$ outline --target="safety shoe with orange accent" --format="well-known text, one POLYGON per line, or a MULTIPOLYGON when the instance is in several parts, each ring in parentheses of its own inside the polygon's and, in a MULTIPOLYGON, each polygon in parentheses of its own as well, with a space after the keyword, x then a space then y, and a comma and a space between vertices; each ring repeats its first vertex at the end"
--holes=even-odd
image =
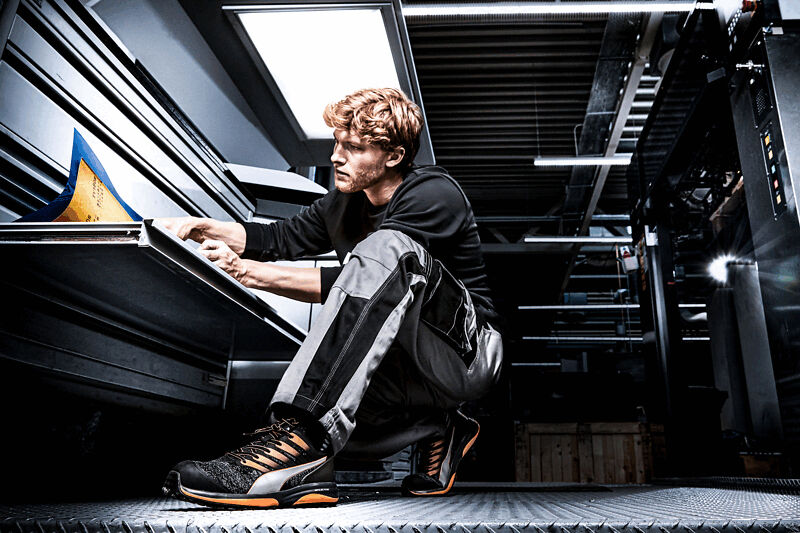
POLYGON ((191 502, 210 506, 262 508, 285 507, 308 505, 335 504, 338 500, 338 490, 334 480, 333 458, 313 445, 306 428, 293 419, 287 419, 249 434, 256 437, 252 442, 217 459, 205 462, 195 461, 184 461, 176 465, 169 473, 162 490, 164 494, 191 502))
POLYGON ((403 491, 408 494, 418 496, 430 496, 443 495, 449 492, 453 486, 458 466, 461 460, 467 453, 477 439, 480 429, 478 422, 473 419, 467 417, 458 411, 454 411, 444 436, 436 436, 425 439, 417 444, 416 455, 416 472, 405 477, 402 484, 403 491))

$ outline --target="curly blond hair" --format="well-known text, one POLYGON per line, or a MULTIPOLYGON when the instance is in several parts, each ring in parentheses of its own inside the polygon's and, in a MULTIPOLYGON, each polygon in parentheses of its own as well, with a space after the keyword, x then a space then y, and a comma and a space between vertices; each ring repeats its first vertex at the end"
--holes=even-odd
POLYGON ((379 89, 371 88, 360 90, 350 94, 341 100, 327 105, 323 113, 324 122, 330 127, 355 133, 369 143, 379 146, 385 150, 390 151, 402 146, 406 151, 400 166, 406 168, 412 164, 420 145, 420 135, 424 122, 420 108, 401 91, 393 88, 385 88, 379 89))

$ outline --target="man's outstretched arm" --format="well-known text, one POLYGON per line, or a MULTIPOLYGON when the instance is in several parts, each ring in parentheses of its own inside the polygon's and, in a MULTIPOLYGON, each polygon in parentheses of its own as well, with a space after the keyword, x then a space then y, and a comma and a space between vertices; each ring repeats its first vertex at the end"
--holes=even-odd
POLYGON ((189 239, 201 243, 208 240, 222 241, 239 256, 245 251, 246 240, 246 232, 244 226, 235 222, 225 222, 209 218, 189 217, 175 217, 171 218, 159 218, 155 220, 183 241, 189 239))
POLYGON ((319 268, 286 267, 240 258, 245 249, 247 237, 245 227, 235 222, 224 222, 213 219, 193 217, 159 218, 156 220, 182 240, 190 239, 202 244, 198 251, 244 285, 251 288, 263 290, 304 302, 317 303, 321 302, 321 276, 319 268))
POLYGON ((198 251, 247 287, 266 291, 304 302, 321 303, 321 276, 319 268, 305 268, 280 266, 241 258, 221 240, 204 240, 198 251))
POLYGON ((321 277, 319 268, 305 268, 281 266, 249 260, 241 260, 248 263, 246 275, 238 281, 248 287, 263 290, 296 300, 312 303, 321 303, 321 277))

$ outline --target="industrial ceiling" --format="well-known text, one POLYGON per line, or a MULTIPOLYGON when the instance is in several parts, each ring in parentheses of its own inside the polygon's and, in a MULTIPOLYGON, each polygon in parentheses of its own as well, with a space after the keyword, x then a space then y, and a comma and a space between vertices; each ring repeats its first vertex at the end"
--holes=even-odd
MULTIPOLYGON (((437 161, 451 172, 468 194, 484 228, 493 228, 512 243, 537 225, 539 233, 574 235, 577 224, 585 216, 601 167, 575 169, 568 167, 533 167, 535 156, 603 155, 611 137, 611 128, 619 124, 623 130, 614 153, 630 153, 653 98, 659 77, 641 71, 635 80, 630 75, 636 57, 648 58, 661 14, 596 15, 588 14, 563 16, 448 17, 407 17, 408 29, 437 161), (623 90, 630 87, 634 97, 623 105, 623 90), (557 224, 541 226, 547 219, 557 224)), ((593 213, 618 214, 628 212, 625 167, 611 167, 593 213)))
MULTIPOLYGON (((468 196, 477 217, 495 297, 517 338, 552 334, 552 320, 535 320, 519 306, 560 303, 568 291, 583 291, 597 303, 613 301, 615 291, 621 287, 611 246, 605 246, 605 258, 569 241, 557 245, 525 243, 533 236, 558 236, 568 238, 586 235, 627 236, 629 201, 625 166, 534 167, 534 159, 541 156, 609 156, 632 153, 678 33, 674 31, 680 15, 659 12, 645 13, 523 14, 450 16, 410 14, 423 3, 411 0, 402 2, 409 41, 436 162, 450 171, 468 196)), ((280 146, 290 136, 271 120, 278 109, 266 94, 261 77, 221 13, 221 1, 202 3, 180 0, 181 5, 207 40, 289 162, 293 162, 292 146, 280 146)), ((442 2, 425 2, 428 7, 467 5, 442 2)), ((539 2, 528 5, 564 5, 570 2, 539 2)))
MULTIPOLYGON (((592 234, 627 236, 625 215, 630 212, 625 166, 601 167, 537 167, 532 163, 537 156, 603 156, 632 152, 655 96, 665 61, 655 68, 659 58, 667 55, 677 15, 649 14, 435 17, 405 17, 437 162, 449 170, 464 188, 476 213, 496 299, 510 323, 515 360, 547 364, 558 353, 541 351, 542 343, 530 339, 558 336, 566 339, 576 335, 613 336, 607 317, 598 314, 565 324, 557 313, 526 310, 521 307, 563 303, 565 292, 586 292, 591 303, 613 303, 616 291, 626 284, 618 275, 613 246, 607 246, 605 256, 574 245, 547 246, 524 243, 525 237, 589 235, 591 226, 604 226, 592 234)), ((628 316, 629 334, 636 334, 637 323, 628 316)), ((419 5, 406 1, 403 7, 419 5)))

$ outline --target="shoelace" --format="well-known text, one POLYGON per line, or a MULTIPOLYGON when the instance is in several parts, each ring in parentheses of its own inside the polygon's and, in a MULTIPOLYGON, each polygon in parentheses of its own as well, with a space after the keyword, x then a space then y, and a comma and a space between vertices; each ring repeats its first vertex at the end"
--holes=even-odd
POLYGON ((430 476, 434 477, 439 472, 444 457, 445 449, 445 439, 441 438, 434 441, 428 442, 420 446, 420 464, 421 470, 430 476))
POLYGON ((288 434, 292 434, 292 430, 299 424, 294 418, 290 418, 281 420, 264 428, 259 428, 252 432, 242 434, 245 436, 263 436, 269 439, 273 439, 280 438, 281 435, 288 434))
POLYGON ((285 448, 281 450, 280 446, 284 441, 284 437, 290 437, 297 436, 293 429, 299 423, 294 419, 285 419, 266 427, 257 429, 250 433, 244 433, 244 436, 253 436, 258 438, 248 444, 237 449, 226 453, 226 455, 236 459, 242 463, 259 455, 267 453, 271 450, 278 453, 279 456, 286 456, 285 448))

